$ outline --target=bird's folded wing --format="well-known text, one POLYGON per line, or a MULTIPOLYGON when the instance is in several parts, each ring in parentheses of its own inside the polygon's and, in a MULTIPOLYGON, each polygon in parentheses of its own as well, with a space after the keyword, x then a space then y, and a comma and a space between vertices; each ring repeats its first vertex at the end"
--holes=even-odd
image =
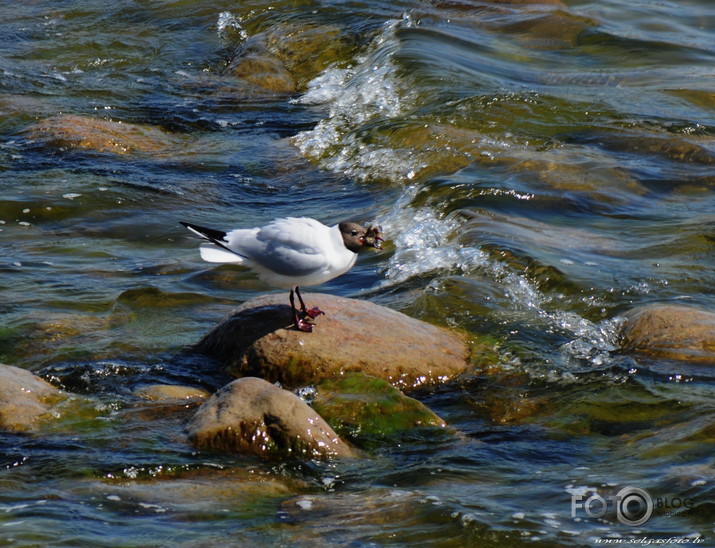
POLYGON ((247 256, 256 265, 282 275, 299 277, 308 275, 323 269, 330 263, 326 254, 332 248, 327 227, 318 223, 317 226, 303 222, 303 219, 280 219, 249 235, 244 233, 243 237, 234 239, 232 232, 228 236, 230 248, 238 247, 240 253, 247 256))

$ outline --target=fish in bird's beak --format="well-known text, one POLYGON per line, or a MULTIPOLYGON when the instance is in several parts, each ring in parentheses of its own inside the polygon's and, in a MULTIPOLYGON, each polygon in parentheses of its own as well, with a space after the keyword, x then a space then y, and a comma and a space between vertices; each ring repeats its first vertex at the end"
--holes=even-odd
POLYGON ((369 226, 366 230, 363 240, 365 246, 373 247, 376 249, 381 250, 382 248, 381 244, 384 240, 381 226, 369 226))

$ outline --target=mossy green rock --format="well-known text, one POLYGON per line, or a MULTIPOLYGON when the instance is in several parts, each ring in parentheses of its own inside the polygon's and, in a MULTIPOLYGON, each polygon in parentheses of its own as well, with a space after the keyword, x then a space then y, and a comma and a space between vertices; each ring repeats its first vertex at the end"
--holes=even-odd
POLYGON ((443 428, 447 425, 443 420, 419 401, 407 396, 384 380, 361 373, 355 372, 333 377, 323 381, 316 387, 317 394, 312 407, 340 434, 354 439, 363 436, 385 436, 411 428, 429 426, 443 428))

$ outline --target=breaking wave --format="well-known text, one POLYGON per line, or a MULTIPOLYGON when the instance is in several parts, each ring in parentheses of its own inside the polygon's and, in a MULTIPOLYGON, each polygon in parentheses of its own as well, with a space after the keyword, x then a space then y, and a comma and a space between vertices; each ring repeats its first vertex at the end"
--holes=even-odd
POLYGON ((373 41, 365 55, 358 57, 352 66, 345 68, 331 67, 310 82, 307 91, 293 102, 297 104, 322 106, 328 109, 328 114, 312 129, 298 133, 293 139, 293 143, 304 156, 319 161, 326 169, 347 175, 357 180, 384 179, 394 182, 403 182, 413 179, 418 170, 424 166, 417 154, 408 150, 396 150, 389 146, 367 142, 363 136, 363 129, 398 118, 408 111, 412 103, 411 94, 402 81, 396 77, 397 69, 392 59, 399 46, 395 33, 396 29, 413 24, 408 17, 400 21, 390 21, 373 41))

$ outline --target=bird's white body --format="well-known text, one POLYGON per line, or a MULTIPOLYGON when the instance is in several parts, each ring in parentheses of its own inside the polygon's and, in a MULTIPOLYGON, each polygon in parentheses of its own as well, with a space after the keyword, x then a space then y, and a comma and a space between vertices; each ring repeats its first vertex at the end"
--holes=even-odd
POLYGON ((289 289, 298 286, 309 286, 323 283, 347 272, 356 262, 357 254, 346 247, 338 225, 329 227, 311 218, 291 218, 278 219, 261 228, 239 229, 228 232, 221 243, 225 242, 225 248, 213 243, 205 243, 201 245, 200 252, 203 259, 209 262, 238 264, 249 268, 256 272, 262 280, 273 287, 289 289))

